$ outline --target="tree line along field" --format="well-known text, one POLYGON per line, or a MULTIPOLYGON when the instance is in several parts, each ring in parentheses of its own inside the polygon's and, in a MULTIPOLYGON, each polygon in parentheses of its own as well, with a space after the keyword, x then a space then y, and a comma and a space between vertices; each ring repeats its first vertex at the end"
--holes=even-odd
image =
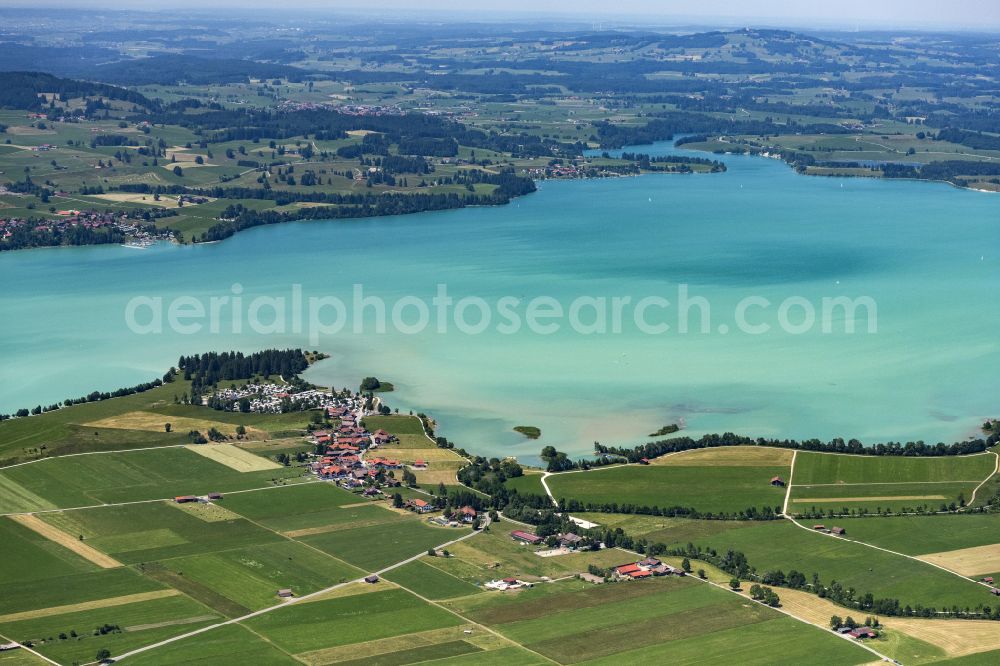
MULTIPOLYGON (((575 515, 591 521, 625 529, 628 534, 643 537, 652 542, 661 542, 673 547, 684 547, 689 543, 723 552, 730 549, 742 552, 758 573, 780 570, 787 574, 791 569, 803 573, 808 583, 816 573, 822 585, 828 586, 834 581, 857 590, 859 596, 870 592, 876 598, 896 598, 903 605, 943 608, 989 605, 992 599, 988 587, 913 559, 876 549, 849 539, 865 540, 854 534, 854 524, 869 520, 872 530, 878 530, 882 521, 894 518, 847 519, 833 524, 847 528, 847 538, 838 538, 796 525, 790 521, 740 521, 700 520, 592 513, 575 515)), ((974 520, 978 516, 943 516, 960 524, 974 520)))

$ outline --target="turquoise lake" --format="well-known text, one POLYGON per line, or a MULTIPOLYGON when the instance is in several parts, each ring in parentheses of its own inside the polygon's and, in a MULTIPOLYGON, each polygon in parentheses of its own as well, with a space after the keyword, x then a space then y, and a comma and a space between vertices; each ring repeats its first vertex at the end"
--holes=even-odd
MULTIPOLYGON (((545 443, 579 455, 592 451, 592 442, 633 444, 668 422, 683 421, 690 435, 723 430, 762 436, 951 441, 973 435, 984 417, 1000 416, 1000 314, 994 306, 1000 287, 1000 197, 932 183, 805 177, 776 160, 728 155, 728 173, 711 175, 649 175, 635 178, 541 182, 539 191, 508 206, 349 221, 307 222, 253 229, 218 244, 131 249, 116 246, 25 251, 0 255, 4 318, 0 331, 0 412, 55 402, 99 388, 107 390, 157 378, 181 355, 211 350, 299 346, 333 354, 306 374, 318 384, 356 387, 361 377, 372 374, 395 384, 397 391, 386 396, 393 407, 426 411, 438 420, 441 434, 472 451, 532 459, 545 443), (231 295, 239 282, 245 302, 262 295, 287 296, 298 283, 304 296, 336 296, 349 304, 354 284, 390 303, 411 295, 429 301, 442 283, 453 298, 550 297, 565 305, 581 296, 677 299, 679 284, 711 305, 710 332, 646 334, 627 322, 620 333, 580 333, 565 327, 554 334, 485 332, 371 332, 374 316, 366 315, 367 333, 343 332, 312 344, 305 333, 218 332, 137 334, 125 326, 125 305, 135 296, 200 299, 231 295), (818 324, 802 334, 780 329, 776 316, 777 305, 792 296, 816 305, 835 296, 868 297, 877 304, 877 332, 861 321, 850 335, 841 316, 827 333, 818 324), (773 327, 765 334, 744 333, 734 323, 734 308, 746 297, 767 298, 773 305, 748 310, 748 319, 773 327), (511 431, 514 425, 540 426, 543 438, 532 442, 511 431)), ((648 319, 676 324, 676 316, 653 308, 648 319)), ((641 152, 683 152, 661 144, 641 152)))

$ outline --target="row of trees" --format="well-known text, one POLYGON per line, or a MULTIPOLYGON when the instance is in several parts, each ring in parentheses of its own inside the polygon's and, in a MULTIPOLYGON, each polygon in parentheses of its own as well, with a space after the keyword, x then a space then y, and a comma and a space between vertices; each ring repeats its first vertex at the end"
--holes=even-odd
POLYGON ((687 436, 661 440, 630 448, 605 446, 595 442, 595 452, 600 456, 615 456, 633 463, 645 458, 651 459, 670 453, 694 449, 728 446, 760 446, 832 453, 845 453, 857 455, 886 456, 930 457, 965 455, 982 452, 1000 440, 1000 435, 995 434, 986 439, 978 438, 947 444, 943 443, 929 444, 922 441, 901 443, 897 442, 879 443, 867 446, 857 439, 846 440, 838 438, 825 442, 819 439, 797 440, 792 439, 752 438, 728 432, 721 434, 708 434, 696 439, 687 436))

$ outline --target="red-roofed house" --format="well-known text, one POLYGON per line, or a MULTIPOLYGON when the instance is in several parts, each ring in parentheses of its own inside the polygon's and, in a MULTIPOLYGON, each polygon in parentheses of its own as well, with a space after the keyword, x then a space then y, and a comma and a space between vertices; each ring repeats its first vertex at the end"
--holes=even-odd
POLYGON ((515 530, 510 533, 513 539, 530 545, 536 545, 542 542, 543 538, 539 536, 519 530, 515 530))
POLYGON ((432 504, 420 499, 412 499, 405 504, 419 513, 425 513, 435 510, 432 504))

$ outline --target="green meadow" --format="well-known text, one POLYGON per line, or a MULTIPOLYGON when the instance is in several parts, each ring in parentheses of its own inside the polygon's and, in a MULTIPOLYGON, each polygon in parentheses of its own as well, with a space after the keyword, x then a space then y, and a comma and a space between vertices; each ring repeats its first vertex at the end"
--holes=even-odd
POLYGON ((386 574, 386 578, 420 595, 433 600, 449 599, 479 593, 481 589, 428 563, 424 560, 418 560, 392 570, 386 574))
POLYGON ((334 646, 365 642, 416 632, 460 625, 462 620, 446 611, 427 604, 408 592, 397 588, 363 595, 342 597, 296 604, 246 621, 245 625, 253 631, 267 638, 280 648, 293 653, 300 653, 334 646))
MULTIPOLYGON (((7 518, 0 518, 0 540, 3 544, 3 565, 0 569, 0 584, 5 585, 73 574, 83 574, 97 571, 98 567, 67 549, 54 543, 30 529, 7 518)), ((6 595, 0 595, 1 600, 6 595)))
POLYGON ((547 494, 541 482, 542 474, 526 471, 522 476, 510 478, 506 480, 504 485, 508 488, 516 491, 521 494, 530 495, 539 495, 543 496, 547 494))
MULTIPOLYGON (((787 520, 753 522, 677 520, 664 527, 661 518, 628 515, 621 524, 630 534, 678 547, 690 543, 724 552, 730 548, 745 553, 750 564, 760 572, 779 569, 787 573, 791 570, 802 572, 809 581, 816 572, 824 585, 836 580, 846 587, 853 587, 861 594, 870 592, 877 598, 897 598, 902 604, 944 607, 990 604, 989 589, 926 564, 850 541, 801 528, 787 520)), ((832 523, 846 528, 848 538, 856 538, 852 527, 859 518, 832 523)), ((871 518, 876 521, 889 519, 871 518)))
POLYGON ((910 555, 920 555, 994 544, 1000 542, 1000 513, 983 514, 975 513, 952 515, 907 516, 856 518, 843 521, 849 538, 876 545, 910 555))
MULTIPOLYGON (((46 504, 36 508, 45 509, 53 505, 60 508, 83 507, 103 504, 171 498, 178 495, 203 494, 214 491, 223 492, 261 488, 299 479, 303 473, 294 467, 242 473, 181 447, 171 447, 152 450, 106 453, 95 455, 83 455, 49 459, 0 471, 0 485, 14 484, 43 499, 46 504)), ((25 511, 23 493, 10 504, 0 496, 0 512, 25 511)))
POLYGON ((179 576, 212 590, 247 609, 256 610, 279 603, 276 590, 287 588, 299 596, 362 577, 364 572, 300 543, 292 541, 280 541, 273 543, 173 559, 161 563, 179 576))
POLYGON ((984 479, 995 469, 996 459, 992 454, 936 457, 865 456, 819 453, 800 451, 796 455, 793 485, 832 484, 844 484, 934 482, 973 481, 977 484, 984 479))
POLYGON ((122 505, 55 513, 38 514, 47 522, 70 534, 83 536, 85 543, 112 556, 119 561, 130 564, 227 550, 281 541, 281 537, 273 532, 242 519, 208 522, 166 502, 122 505))
POLYGON ((468 528, 444 528, 427 526, 421 519, 411 518, 384 525, 351 528, 300 537, 300 541, 354 565, 371 571, 375 571, 460 537, 468 533, 468 528))
POLYGON ((941 506, 971 501, 974 489, 995 470, 996 458, 991 454, 936 457, 867 456, 799 452, 796 458, 789 513, 812 511, 843 513, 851 510, 884 511, 899 511, 925 505, 936 511, 941 506))
POLYGON ((47 616, 12 622, 0 622, 0 633, 21 641, 31 641, 42 654, 57 661, 86 663, 91 661, 98 650, 105 648, 116 654, 184 632, 211 624, 220 619, 216 613, 187 597, 180 595, 142 602, 47 616), (101 635, 94 635, 95 629, 105 625, 116 626, 120 629, 101 635))
POLYGON ((201 664, 208 666, 244 666, 248 664, 264 666, 275 666, 300 663, 292 657, 240 625, 228 625, 129 658, 128 663, 144 666, 163 666, 201 664))
POLYGON ((775 476, 788 477, 789 468, 780 466, 755 467, 745 466, 653 466, 629 465, 583 472, 572 472, 553 475, 545 479, 554 496, 560 500, 575 500, 585 504, 606 504, 669 507, 690 507, 702 512, 719 512, 736 513, 751 507, 781 507, 786 489, 771 486, 768 481, 775 476))
POLYGON ((516 596, 493 592, 488 600, 463 600, 463 613, 531 649, 561 664, 596 663, 729 663, 724 649, 738 650, 741 644, 755 636, 781 641, 786 632, 794 634, 795 641, 804 645, 794 650, 789 663, 857 664, 871 660, 865 652, 829 634, 786 618, 774 611, 693 579, 666 578, 635 582, 580 587, 558 583, 537 594, 535 589, 516 596), (823 658, 808 658, 821 652, 823 658))

